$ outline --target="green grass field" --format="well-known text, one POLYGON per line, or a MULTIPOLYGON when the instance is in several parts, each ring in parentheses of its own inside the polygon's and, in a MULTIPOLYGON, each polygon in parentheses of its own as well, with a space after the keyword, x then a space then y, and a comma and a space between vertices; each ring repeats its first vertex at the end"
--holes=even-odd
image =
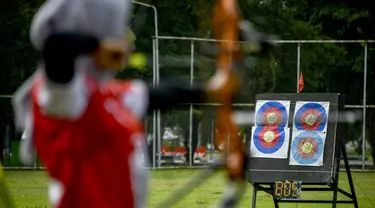
MULTIPOLYGON (((44 171, 6 171, 5 174, 10 191, 15 203, 19 208, 44 207, 48 207, 47 194, 47 184, 48 180, 44 171)), ((179 170, 159 170, 151 172, 152 178, 150 184, 149 207, 153 207, 168 197, 176 188, 181 186, 194 174, 200 170, 189 170, 185 169, 179 170)), ((196 189, 177 204, 175 207, 182 208, 197 208, 210 207, 216 204, 221 197, 225 183, 224 176, 222 173, 217 173, 204 184, 196 189)), ((371 208, 375 207, 375 173, 353 173, 355 187, 360 208, 371 208)), ((273 207, 272 198, 263 192, 259 192, 257 201, 258 207, 273 207)), ((306 192, 302 192, 302 199, 330 199, 333 194, 321 192, 319 193, 306 192)), ((308 204, 281 204, 280 207, 301 208, 331 207, 330 205, 308 204)), ((243 208, 247 207, 251 207, 251 198, 252 188, 249 184, 247 192, 239 207, 243 208)), ((345 173, 340 174, 340 185, 344 190, 348 190, 347 178, 345 173)), ((338 205, 339 208, 344 207, 354 207, 350 205, 338 205)), ((341 194, 339 198, 345 199, 341 194)))

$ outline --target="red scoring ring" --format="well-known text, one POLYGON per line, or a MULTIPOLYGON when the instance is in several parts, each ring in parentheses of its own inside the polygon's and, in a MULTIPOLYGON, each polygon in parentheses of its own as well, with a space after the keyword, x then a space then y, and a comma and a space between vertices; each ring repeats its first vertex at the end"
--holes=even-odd
POLYGON ((276 130, 278 129, 272 128, 264 128, 259 132, 259 136, 258 137, 261 145, 266 148, 271 148, 275 146, 278 142, 280 138, 280 133, 276 130), (275 138, 270 142, 266 142, 264 139, 264 134, 268 132, 269 131, 270 131, 274 133, 275 138))
POLYGON ((306 130, 312 130, 317 129, 321 122, 322 121, 322 117, 321 113, 317 110, 313 108, 312 108, 303 112, 300 118, 300 122, 302 127, 306 130), (311 126, 306 123, 305 122, 305 118, 310 114, 315 114, 317 118, 316 122, 312 125, 311 126))
POLYGON ((300 157, 303 158, 312 158, 318 151, 318 145, 316 141, 316 140, 311 137, 305 137, 300 140, 297 145, 297 151, 300 157), (312 151, 309 153, 304 153, 302 150, 302 146, 307 142, 312 143, 313 147, 312 146, 312 151))
POLYGON ((279 109, 274 107, 269 107, 271 108, 267 108, 263 113, 262 123, 266 126, 279 126, 281 124, 282 120, 282 113, 279 109), (275 123, 273 124, 268 123, 266 117, 267 119, 267 115, 271 113, 275 113, 277 115, 277 119, 275 123))

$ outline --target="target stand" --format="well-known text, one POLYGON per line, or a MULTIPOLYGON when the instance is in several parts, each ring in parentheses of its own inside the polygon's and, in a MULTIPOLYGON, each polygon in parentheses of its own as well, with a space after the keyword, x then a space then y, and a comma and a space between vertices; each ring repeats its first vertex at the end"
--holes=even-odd
MULTIPOLYGON (((358 208, 358 203, 353 183, 345 147, 345 141, 343 133, 343 124, 337 122, 339 116, 342 115, 345 103, 345 95, 326 93, 286 93, 278 93, 276 94, 258 94, 255 100, 284 101, 290 101, 290 107, 287 127, 292 129, 295 121, 295 110, 298 102, 329 102, 328 118, 326 128, 324 132, 325 136, 325 140, 320 151, 322 155, 321 164, 313 166, 305 165, 293 165, 290 159, 292 150, 297 145, 293 145, 293 141, 289 140, 288 158, 272 158, 250 157, 249 162, 248 181, 253 185, 252 208, 256 208, 257 192, 263 191, 271 195, 274 203, 274 207, 278 208, 280 203, 307 203, 332 204, 332 208, 336 208, 337 204, 353 204, 353 207, 358 208), (345 191, 339 187, 340 160, 343 160, 345 165, 345 171, 347 175, 350 191, 345 191), (304 197, 306 192, 321 192, 332 193, 332 199, 313 199, 310 197, 304 197), (348 199, 344 200, 338 199, 338 193, 343 195, 348 199)), ((322 125, 315 125, 320 128, 322 125)))

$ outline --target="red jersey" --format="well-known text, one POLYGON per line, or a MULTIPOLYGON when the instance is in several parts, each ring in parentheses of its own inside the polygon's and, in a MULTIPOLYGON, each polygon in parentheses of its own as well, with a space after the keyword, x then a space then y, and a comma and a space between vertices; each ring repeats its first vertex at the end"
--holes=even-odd
POLYGON ((135 177, 141 174, 139 157, 136 152, 139 151, 139 146, 143 141, 143 123, 123 102, 124 96, 131 88, 131 82, 124 82, 112 81, 100 86, 93 81, 87 82, 87 104, 79 116, 69 119, 46 115, 38 103, 41 98, 40 89, 43 82, 40 78, 32 87, 32 120, 33 124, 32 135, 38 156, 45 166, 51 178, 60 184, 62 192, 57 208, 81 208, 85 207, 95 208, 140 207, 143 202, 136 202, 143 193, 137 189, 137 184, 135 177))

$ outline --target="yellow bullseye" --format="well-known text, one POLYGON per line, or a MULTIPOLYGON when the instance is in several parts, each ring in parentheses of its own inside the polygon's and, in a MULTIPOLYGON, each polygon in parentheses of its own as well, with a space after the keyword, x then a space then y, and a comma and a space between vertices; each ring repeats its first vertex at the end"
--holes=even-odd
POLYGON ((273 141, 275 137, 274 133, 272 131, 268 131, 264 134, 264 138, 263 136, 265 142, 269 143, 273 141))
POLYGON ((312 143, 308 142, 305 142, 302 146, 302 151, 307 154, 312 152, 313 148, 313 147, 312 143))
POLYGON ((317 116, 315 114, 311 113, 310 114, 306 116, 305 121, 306 124, 310 126, 314 125, 315 124, 317 120, 317 116))
POLYGON ((266 119, 267 123, 272 124, 276 123, 277 119, 277 117, 276 113, 269 113, 266 117, 266 119))

